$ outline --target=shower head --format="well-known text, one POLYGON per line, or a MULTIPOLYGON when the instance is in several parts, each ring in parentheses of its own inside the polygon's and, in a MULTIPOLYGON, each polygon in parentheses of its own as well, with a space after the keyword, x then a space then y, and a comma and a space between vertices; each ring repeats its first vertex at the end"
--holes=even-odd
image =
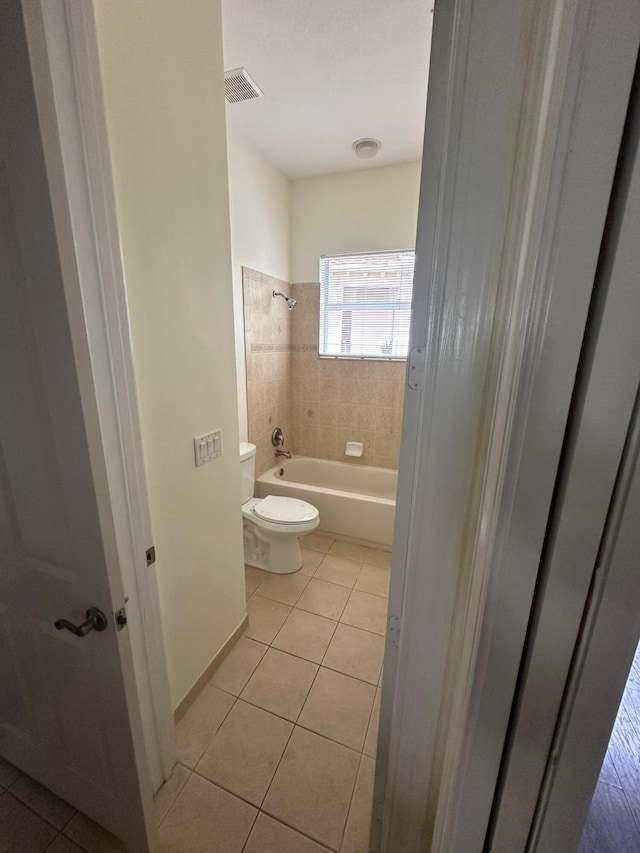
POLYGON ((287 297, 285 294, 278 292, 274 291, 272 292, 273 298, 280 296, 286 301, 288 309, 291 311, 296 307, 297 303, 295 299, 287 297))

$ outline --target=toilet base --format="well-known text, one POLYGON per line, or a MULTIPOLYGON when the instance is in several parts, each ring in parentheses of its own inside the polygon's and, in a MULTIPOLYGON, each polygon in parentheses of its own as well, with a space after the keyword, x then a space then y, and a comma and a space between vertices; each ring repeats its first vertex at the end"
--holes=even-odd
POLYGON ((299 543, 299 536, 290 532, 282 534, 268 532, 266 536, 250 520, 243 519, 244 557, 245 564, 266 571, 279 574, 289 574, 298 571, 302 565, 302 556, 299 543))

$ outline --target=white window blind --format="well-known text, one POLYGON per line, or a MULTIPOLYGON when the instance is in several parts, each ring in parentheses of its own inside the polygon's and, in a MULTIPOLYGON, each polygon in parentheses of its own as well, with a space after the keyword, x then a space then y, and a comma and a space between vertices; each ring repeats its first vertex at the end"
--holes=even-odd
POLYGON ((391 359, 406 358, 408 350, 411 302, 415 256, 412 250, 321 257, 320 265, 320 355, 339 357, 391 359))

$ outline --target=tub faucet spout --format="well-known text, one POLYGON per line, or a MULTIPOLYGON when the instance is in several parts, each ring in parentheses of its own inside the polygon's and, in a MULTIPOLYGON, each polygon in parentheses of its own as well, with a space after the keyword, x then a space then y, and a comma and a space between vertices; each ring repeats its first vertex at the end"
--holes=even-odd
POLYGON ((279 448, 275 451, 275 457, 277 458, 282 456, 288 459, 291 459, 291 452, 283 450, 279 448))

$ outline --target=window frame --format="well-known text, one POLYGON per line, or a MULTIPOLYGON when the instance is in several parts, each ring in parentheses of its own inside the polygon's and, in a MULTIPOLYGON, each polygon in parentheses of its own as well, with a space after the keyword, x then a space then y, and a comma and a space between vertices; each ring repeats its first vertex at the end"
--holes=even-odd
MULTIPOLYGON (((412 253, 414 262, 414 277, 415 275, 415 258, 416 252, 415 248, 375 250, 360 252, 349 252, 325 254, 320 255, 319 264, 320 297, 319 314, 319 330, 318 357, 322 359, 333 359, 363 361, 406 362, 409 354, 409 346, 405 355, 364 355, 349 353, 326 353, 321 350, 326 347, 326 338, 327 324, 324 320, 326 310, 323 295, 325 285, 323 281, 322 268, 324 261, 331 259, 364 257, 412 253)), ((411 289, 411 298, 409 302, 409 312, 411 312, 414 280, 412 280, 411 289)), ((371 307, 363 303, 352 303, 360 309, 371 307)))

